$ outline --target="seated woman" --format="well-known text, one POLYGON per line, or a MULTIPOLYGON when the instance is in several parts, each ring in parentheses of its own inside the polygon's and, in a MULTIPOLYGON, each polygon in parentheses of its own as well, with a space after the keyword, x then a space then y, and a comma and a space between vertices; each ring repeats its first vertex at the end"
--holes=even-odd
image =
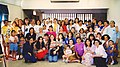
POLYGON ((48 52, 49 51, 45 48, 45 44, 44 44, 42 36, 38 37, 38 39, 34 46, 34 48, 36 51, 36 56, 38 60, 44 60, 46 55, 48 52))
POLYGON ((90 39, 86 39, 84 49, 84 53, 82 57, 82 64, 86 65, 87 66, 91 66, 92 63, 93 65, 93 61, 92 54, 94 54, 94 50, 92 46, 92 41, 90 39))
POLYGON ((58 52, 59 48, 55 41, 54 35, 50 35, 50 45, 49 54, 48 58, 49 62, 57 62, 58 60, 58 52))
POLYGON ((68 42, 71 38, 72 39, 74 44, 76 43, 76 39, 73 37, 73 33, 71 32, 69 32, 67 37, 65 39, 65 44, 68 44, 68 42))
POLYGON ((84 53, 84 44, 85 43, 81 42, 81 38, 79 37, 77 37, 76 40, 77 44, 76 42, 75 47, 76 56, 80 61, 81 62, 82 61, 82 57, 84 53))
POLYGON ((30 38, 28 43, 27 41, 23 46, 23 58, 25 59, 25 63, 32 62, 30 63, 35 63, 37 61, 34 55, 33 50, 33 38, 30 38))
POLYGON ((59 33, 57 37, 56 38, 56 45, 57 43, 59 47, 58 54, 58 58, 61 59, 62 59, 63 52, 63 48, 65 43, 64 41, 64 37, 62 33, 59 33))
POLYGON ((94 58, 94 63, 96 66, 97 67, 108 67, 106 62, 107 54, 105 51, 105 50, 103 46, 104 45, 100 45, 103 44, 97 39, 95 39, 94 43, 96 47, 95 49, 95 53, 92 57, 94 58))

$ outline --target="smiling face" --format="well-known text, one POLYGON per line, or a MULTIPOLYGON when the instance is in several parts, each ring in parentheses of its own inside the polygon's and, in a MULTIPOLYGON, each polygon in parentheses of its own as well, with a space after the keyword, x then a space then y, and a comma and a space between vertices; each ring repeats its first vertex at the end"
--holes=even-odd
POLYGON ((86 42, 87 46, 90 46, 90 41, 88 39, 86 42))

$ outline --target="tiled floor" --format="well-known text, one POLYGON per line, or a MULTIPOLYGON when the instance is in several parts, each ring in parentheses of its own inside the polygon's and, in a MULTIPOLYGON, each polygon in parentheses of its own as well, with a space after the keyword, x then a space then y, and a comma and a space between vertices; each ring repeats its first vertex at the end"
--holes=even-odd
MULTIPOLYGON (((10 61, 10 60, 6 62, 7 66, 8 67, 87 67, 79 63, 66 63, 62 62, 62 60, 57 61, 59 62, 50 63, 47 61, 39 61, 36 63, 24 63, 24 60, 10 61)), ((115 65, 110 65, 107 67, 120 67, 120 57, 119 60, 119 64, 115 65)), ((2 67, 2 63, 0 63, 0 67, 2 67)), ((96 66, 92 66, 90 67, 94 67, 96 66)))

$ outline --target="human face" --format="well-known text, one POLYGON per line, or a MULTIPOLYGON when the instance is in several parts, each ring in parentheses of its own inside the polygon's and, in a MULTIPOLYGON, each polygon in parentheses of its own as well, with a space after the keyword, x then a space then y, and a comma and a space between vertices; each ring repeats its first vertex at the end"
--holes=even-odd
POLYGON ((88 39, 86 42, 87 46, 90 46, 90 41, 88 39))
POLYGON ((61 33, 59 36, 59 37, 61 40, 63 36, 62 35, 61 33))
POLYGON ((37 25, 41 24, 40 23, 39 19, 37 22, 37 25))
POLYGON ((33 33, 35 31, 32 29, 31 28, 30 33, 33 33))
POLYGON ((89 28, 89 31, 92 32, 94 30, 91 28, 89 28))
POLYGON ((81 43, 81 40, 79 38, 75 41, 79 44, 81 43))
POLYGON ((106 36, 104 36, 104 40, 107 41, 108 41, 108 37, 106 36))
POLYGON ((110 22, 110 27, 114 27, 116 25, 112 22, 110 22))
POLYGON ((41 28, 40 27, 39 32, 42 32, 44 30, 41 28))
POLYGON ((33 43, 33 38, 32 38, 29 40, 30 44, 33 43))
POLYGON ((73 40, 70 40, 69 43, 71 45, 73 45, 73 40))
POLYGON ((42 39, 41 37, 39 40, 39 41, 41 44, 43 40, 42 39))
POLYGON ((50 37, 51 40, 54 40, 54 36, 52 34, 50 37))
POLYGON ((95 46, 99 46, 99 42, 97 41, 95 41, 95 46))
POLYGON ((29 22, 26 18, 25 23, 26 24, 30 23, 29 22))
POLYGON ((53 31, 53 28, 51 27, 49 27, 49 31, 53 31))
POLYGON ((92 36, 90 36, 90 38, 92 41, 94 37, 92 36))

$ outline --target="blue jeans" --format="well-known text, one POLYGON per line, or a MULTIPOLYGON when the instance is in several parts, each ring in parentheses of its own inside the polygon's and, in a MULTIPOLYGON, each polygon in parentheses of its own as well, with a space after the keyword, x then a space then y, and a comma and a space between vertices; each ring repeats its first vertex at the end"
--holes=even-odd
POLYGON ((49 62, 57 62, 58 60, 58 55, 53 56, 49 55, 48 58, 49 62))

